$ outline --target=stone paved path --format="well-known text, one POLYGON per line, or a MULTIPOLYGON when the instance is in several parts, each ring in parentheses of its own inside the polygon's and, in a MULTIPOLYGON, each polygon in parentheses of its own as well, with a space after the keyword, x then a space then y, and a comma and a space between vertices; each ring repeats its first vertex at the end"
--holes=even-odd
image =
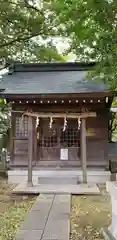
POLYGON ((70 228, 70 218, 71 202, 71 198, 70 194, 65 195, 45 194, 41 194, 37 199, 32 208, 26 217, 26 218, 22 226, 17 233, 15 239, 18 240, 69 240, 70 228))

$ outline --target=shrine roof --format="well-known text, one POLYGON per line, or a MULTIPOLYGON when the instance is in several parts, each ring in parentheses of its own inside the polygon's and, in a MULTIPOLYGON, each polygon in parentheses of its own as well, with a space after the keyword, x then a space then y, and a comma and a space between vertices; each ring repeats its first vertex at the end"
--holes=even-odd
POLYGON ((9 67, 9 69, 8 73, 4 75, 0 83, 0 92, 4 93, 5 94, 41 94, 57 94, 84 93, 105 92, 109 91, 108 86, 107 88, 106 84, 99 82, 101 81, 88 80, 87 76, 88 70, 92 69, 94 65, 94 63, 53 63, 16 63, 9 67))

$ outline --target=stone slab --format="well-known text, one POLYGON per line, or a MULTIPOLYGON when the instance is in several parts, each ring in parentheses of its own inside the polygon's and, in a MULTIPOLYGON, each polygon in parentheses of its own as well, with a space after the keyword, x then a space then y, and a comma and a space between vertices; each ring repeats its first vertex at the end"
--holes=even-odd
POLYGON ((38 197, 37 198, 31 209, 27 215, 25 219, 23 224, 18 232, 17 231, 16 238, 14 239, 19 240, 27 240, 32 239, 36 240, 37 239, 41 239, 48 217, 51 207, 53 201, 54 195, 46 195, 46 196, 42 194, 38 197))
MULTIPOLYGON (((77 181, 76 183, 81 183, 83 182, 82 173, 82 169, 78 168, 71 168, 73 169, 65 168, 64 169, 58 168, 60 169, 54 168, 46 168, 48 169, 42 168, 38 168, 38 169, 33 167, 32 178, 34 183, 35 182, 37 184, 43 183, 46 181, 38 183, 38 177, 39 179, 43 178, 43 181, 45 177, 46 178, 45 180, 54 178, 55 181, 58 178, 63 179, 62 183, 60 181, 59 184, 67 184, 64 182, 67 181, 72 181, 68 183, 70 184, 75 184, 75 182, 73 183, 73 180, 77 181), (76 180, 74 179, 75 177, 76 179, 76 180), (73 176, 73 179, 72 178, 73 176)), ((106 170, 102 168, 102 169, 96 167, 95 169, 88 168, 87 171, 87 179, 88 183, 105 183, 106 181, 110 181, 110 177, 111 175, 110 171, 106 171, 106 170)), ((28 177, 28 172, 25 168, 25 171, 24 168, 21 169, 17 167, 16 169, 9 170, 8 173, 8 182, 10 183, 14 183, 19 184, 19 183, 27 181, 28 177)))
POLYGON ((46 225, 47 213, 43 216, 42 213, 39 212, 37 215, 35 210, 34 214, 32 214, 28 215, 28 217, 24 222, 22 227, 21 230, 29 230, 27 229, 34 230, 40 230, 44 229, 45 223, 46 225))
POLYGON ((45 198, 45 195, 41 194, 36 200, 37 201, 33 204, 32 209, 32 211, 39 211, 44 214, 44 212, 45 212, 49 211, 51 204, 53 200, 54 195, 47 194, 45 198))
POLYGON ((85 184, 69 185, 71 184, 63 185, 59 185, 53 184, 49 185, 43 184, 44 185, 39 184, 35 184, 31 187, 28 187, 26 182, 23 182, 18 185, 13 189, 12 193, 17 194, 35 194, 37 195, 41 193, 46 194, 65 194, 86 195, 95 195, 100 194, 100 191, 97 185, 95 184, 85 184))
POLYGON ((42 176, 38 178, 38 184, 46 184, 46 185, 50 184, 54 184, 58 185, 63 184, 77 184, 79 180, 78 177, 79 176, 67 176, 69 177, 65 176, 44 176, 44 177, 42 176))
POLYGON ((53 240, 57 239, 58 240, 67 240, 69 239, 70 231, 70 221, 71 203, 71 196, 69 195, 55 195, 54 202, 53 200, 53 205, 50 213, 49 216, 45 229, 42 240, 49 240, 49 239, 53 240), (61 205, 62 203, 62 207, 61 209, 61 205))
POLYGON ((103 235, 105 240, 116 240, 108 229, 109 228, 103 228, 101 231, 103 235))
POLYGON ((71 196, 69 195, 41 194, 33 205, 31 209, 27 215, 25 220, 23 224, 19 230, 16 235, 15 240, 45 240, 69 240, 70 230, 70 221, 71 201, 71 196))
POLYGON ((41 239, 43 231, 41 230, 20 230, 17 234, 15 240, 36 240, 41 239))
POLYGON ((117 238, 117 182, 113 182, 109 184, 108 182, 108 188, 109 194, 111 198, 111 202, 112 210, 111 209, 112 213, 112 217, 110 227, 109 225, 108 229, 116 240, 117 238))

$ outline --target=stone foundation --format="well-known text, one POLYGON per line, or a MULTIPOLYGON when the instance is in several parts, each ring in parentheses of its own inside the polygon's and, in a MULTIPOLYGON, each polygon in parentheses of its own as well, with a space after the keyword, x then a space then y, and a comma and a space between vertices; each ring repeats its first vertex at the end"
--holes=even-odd
MULTIPOLYGON (((82 171, 80 170, 33 170, 33 182, 36 184, 40 183, 41 184, 64 184, 77 184, 82 182, 82 171)), ((108 181, 110 181, 110 175, 111 175, 109 171, 99 170, 87 170, 87 177, 88 183, 105 183, 108 181)), ((25 181, 26 183, 27 179, 28 171, 26 170, 17 169, 15 170, 9 170, 8 173, 8 182, 11 183, 20 183, 25 181)))

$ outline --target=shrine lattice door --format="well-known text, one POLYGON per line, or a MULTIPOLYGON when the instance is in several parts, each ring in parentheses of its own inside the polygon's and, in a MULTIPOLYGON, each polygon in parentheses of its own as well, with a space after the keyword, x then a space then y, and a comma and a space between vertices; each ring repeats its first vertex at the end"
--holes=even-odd
POLYGON ((38 159, 38 163, 43 161, 43 163, 46 162, 46 165, 63 166, 81 165, 80 164, 80 130, 78 129, 77 122, 76 120, 68 120, 68 122, 65 131, 63 131, 63 128, 64 120, 56 119, 53 120, 52 128, 50 128, 50 123, 49 119, 43 119, 40 121, 40 125, 38 131, 39 138, 38 141, 38 159), (62 153, 63 155, 66 151, 66 155, 65 159, 64 156, 62 157, 62 153))

